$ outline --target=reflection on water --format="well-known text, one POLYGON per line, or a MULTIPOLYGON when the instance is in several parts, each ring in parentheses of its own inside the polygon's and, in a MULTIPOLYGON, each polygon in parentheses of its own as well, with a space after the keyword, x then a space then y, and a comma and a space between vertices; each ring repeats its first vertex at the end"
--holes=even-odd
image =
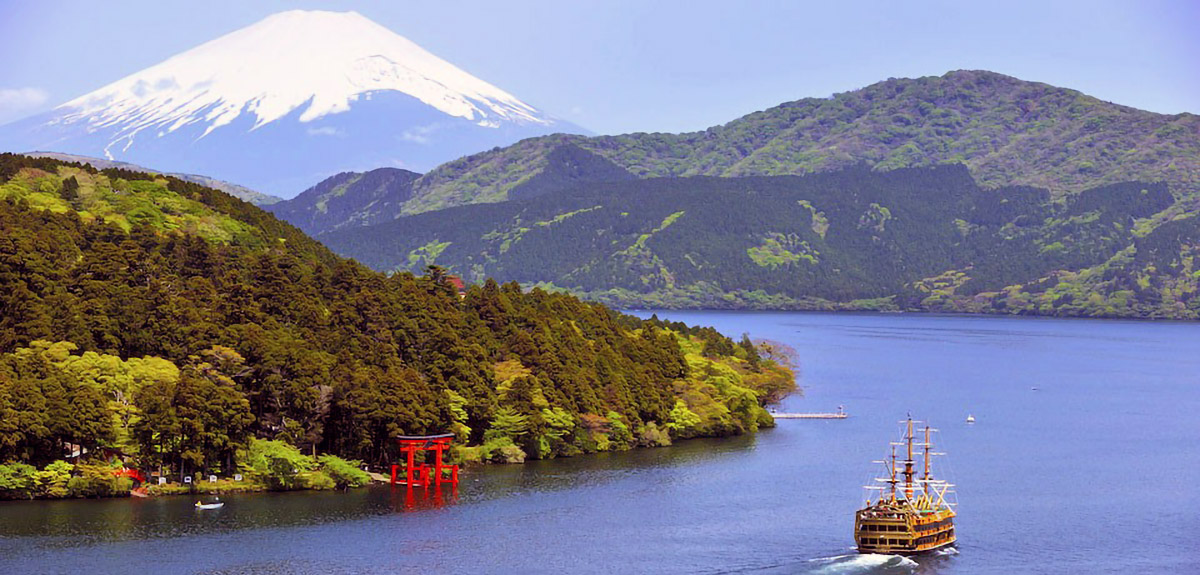
POLYGON ((398 486, 390 487, 390 493, 391 509, 396 511, 409 512, 435 510, 456 503, 458 498, 458 484, 437 484, 426 488, 398 486))
POLYGON ((845 420, 785 420, 756 436, 682 442, 674 447, 466 470, 456 490, 377 486, 361 490, 230 495, 221 510, 197 512, 190 498, 0 503, 0 573, 256 573, 266 575, 336 573, 711 573, 936 574, 1183 573, 1193 571, 1194 539, 1187 534, 1200 530, 1200 494, 1190 478, 1200 475, 1200 421, 1194 414, 1200 403, 1200 325, 914 316, 668 312, 659 316, 782 341, 799 350, 805 395, 787 399, 780 411, 824 411, 844 403, 851 417, 845 420), (852 526, 862 486, 908 411, 942 429, 940 447, 950 454, 942 471, 959 485, 958 551, 909 558, 853 554, 852 526))

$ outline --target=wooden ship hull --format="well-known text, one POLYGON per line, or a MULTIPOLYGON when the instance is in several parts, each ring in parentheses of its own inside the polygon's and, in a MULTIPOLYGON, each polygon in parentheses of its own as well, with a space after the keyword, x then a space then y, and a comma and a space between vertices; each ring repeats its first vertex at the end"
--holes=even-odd
POLYGON ((855 533, 858 553, 869 553, 911 555, 932 551, 953 545, 956 540, 953 522, 955 514, 951 510, 925 515, 901 513, 891 517, 883 517, 869 507, 859 511, 856 515, 855 533))

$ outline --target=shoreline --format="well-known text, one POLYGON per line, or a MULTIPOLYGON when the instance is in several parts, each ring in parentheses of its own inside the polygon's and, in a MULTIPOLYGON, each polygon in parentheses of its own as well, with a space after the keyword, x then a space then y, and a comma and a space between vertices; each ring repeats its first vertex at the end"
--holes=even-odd
POLYGON ((1200 325, 1200 319, 1114 316, 1087 316, 976 312, 962 312, 907 310, 869 310, 857 309, 839 310, 817 309, 790 309, 782 308, 774 309, 752 308, 744 309, 722 308, 627 308, 615 308, 619 312, 640 317, 645 314, 647 318, 652 314, 660 315, 660 319, 667 313, 675 312, 719 314, 753 314, 760 315, 784 313, 806 315, 849 316, 896 316, 966 318, 1052 321, 1057 320, 1110 322, 1200 325))
MULTIPOLYGON (((0 505, 9 502, 41 501, 46 502, 136 498, 151 499, 186 496, 211 496, 241 494, 307 492, 347 492, 353 489, 362 489, 379 485, 388 486, 391 480, 386 474, 374 471, 365 471, 371 480, 362 485, 327 488, 302 486, 286 489, 272 489, 264 483, 253 481, 234 482, 230 479, 219 479, 212 488, 205 486, 212 485, 206 480, 196 482, 185 488, 186 484, 173 482, 162 485, 141 485, 137 489, 146 489, 146 495, 134 495, 133 491, 97 496, 92 495, 52 497, 0 497, 0 505)), ((671 447, 681 442, 689 442, 695 440, 718 440, 750 436, 760 431, 773 429, 776 425, 775 419, 772 415, 772 423, 757 430, 739 434, 688 437, 677 439, 666 445, 641 445, 629 449, 589 452, 544 459, 528 459, 518 462, 487 461, 469 463, 461 466, 461 471, 496 466, 520 466, 559 459, 574 459, 582 457, 605 455, 671 447)))

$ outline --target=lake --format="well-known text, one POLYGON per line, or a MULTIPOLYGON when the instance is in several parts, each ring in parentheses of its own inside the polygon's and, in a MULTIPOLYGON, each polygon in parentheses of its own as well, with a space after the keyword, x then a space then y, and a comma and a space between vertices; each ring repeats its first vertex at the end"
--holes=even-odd
POLYGON ((803 394, 786 399, 780 411, 832 411, 842 404, 852 416, 844 421, 780 420, 777 428, 746 437, 681 442, 673 447, 470 470, 457 490, 407 499, 405 490, 380 487, 341 493, 292 493, 227 496, 225 509, 197 512, 190 498, 0 503, 0 573, 252 573, 256 574, 323 573, 921 573, 925 574, 1200 573, 1200 444, 1200 324, 948 316, 670 311, 659 317, 714 326, 736 339, 742 332, 791 344, 798 351, 803 394), (912 558, 853 555, 852 519, 880 459, 908 412, 940 429, 941 470, 958 486, 957 551, 912 558))

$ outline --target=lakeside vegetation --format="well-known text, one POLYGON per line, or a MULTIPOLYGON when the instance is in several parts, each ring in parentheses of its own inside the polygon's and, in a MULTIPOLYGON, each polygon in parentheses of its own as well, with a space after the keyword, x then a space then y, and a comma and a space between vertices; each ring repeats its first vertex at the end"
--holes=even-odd
POLYGON ((35 479, 11 490, 43 497, 37 473, 62 473, 69 450, 84 454, 69 476, 86 476, 88 465, 105 465, 114 451, 142 470, 159 470, 177 480, 198 474, 264 476, 256 449, 273 444, 274 456, 308 475, 279 482, 263 479, 272 488, 346 484, 349 471, 330 456, 371 465, 390 464, 396 435, 454 432, 460 445, 454 456, 466 461, 518 461, 665 444, 675 439, 751 432, 772 422, 762 405, 795 386, 793 372, 785 365, 714 331, 626 316, 567 295, 490 281, 471 286, 461 298, 440 268, 388 276, 336 256, 315 241, 259 209, 214 190, 172 178, 6 154, 0 157, 0 458, 16 476, 35 479), (321 455, 301 466, 289 452, 321 455))
MULTIPOLYGON (((217 494, 305 489, 324 490, 358 488, 370 483, 370 475, 360 468, 361 462, 348 461, 332 455, 308 456, 284 442, 251 438, 238 457, 241 478, 225 477, 212 481, 201 472, 191 476, 192 483, 152 483, 145 486, 147 495, 217 494)), ((117 459, 90 458, 97 463, 71 463, 58 459, 39 469, 27 463, 13 462, 0 465, 0 499, 45 499, 119 497, 129 495, 135 484, 131 477, 120 475, 125 466, 117 459)))

